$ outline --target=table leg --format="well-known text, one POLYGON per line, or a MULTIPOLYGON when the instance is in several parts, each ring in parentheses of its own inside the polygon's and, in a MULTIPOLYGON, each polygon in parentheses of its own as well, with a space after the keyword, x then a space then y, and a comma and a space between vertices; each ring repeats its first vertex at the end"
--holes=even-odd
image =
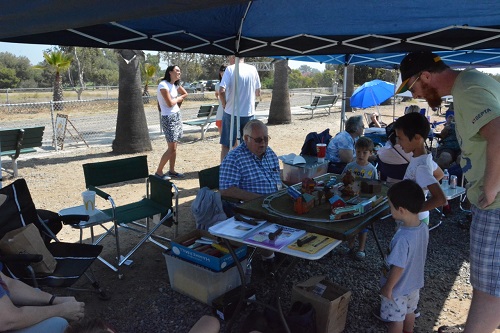
POLYGON ((373 223, 369 228, 371 231, 373 235, 377 245, 377 247, 381 256, 382 260, 385 260, 385 255, 383 250, 380 244, 380 242, 376 233, 374 225, 376 223, 373 223))

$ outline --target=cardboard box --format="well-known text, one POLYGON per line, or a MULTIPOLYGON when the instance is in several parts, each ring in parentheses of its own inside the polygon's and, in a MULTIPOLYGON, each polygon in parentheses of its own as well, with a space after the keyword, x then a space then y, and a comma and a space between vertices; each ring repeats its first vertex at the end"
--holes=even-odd
MULTIPOLYGON (((202 230, 195 230, 187 234, 179 237, 171 241, 171 248, 174 255, 209 268, 215 271, 221 271, 233 264, 235 262, 230 254, 225 254, 224 256, 218 257, 211 256, 205 253, 200 252, 182 245, 182 243, 190 239, 195 238, 207 237, 208 238, 215 239, 216 238, 206 231, 202 230)), ((234 250, 240 260, 247 255, 247 246, 243 245, 234 250)))
MULTIPOLYGON (((176 291, 200 301, 211 306, 214 299, 235 288, 241 285, 241 280, 236 265, 222 272, 217 272, 196 264, 172 255, 171 251, 166 251, 164 254, 166 261, 170 285, 172 289, 176 291)), ((243 267, 246 267, 246 259, 242 261, 243 267)))
POLYGON ((325 160, 324 162, 317 162, 317 157, 303 155, 304 159, 306 160, 306 164, 299 164, 295 165, 283 162, 283 182, 288 185, 296 184, 302 182, 303 179, 308 178, 313 178, 327 173, 328 169, 328 165, 329 161, 325 160))
POLYGON ((316 311, 317 333, 339 333, 344 330, 347 316, 348 306, 351 296, 351 292, 347 289, 325 279, 325 276, 315 276, 304 282, 296 284, 293 288, 292 293, 292 304, 297 301, 312 304, 316 311))

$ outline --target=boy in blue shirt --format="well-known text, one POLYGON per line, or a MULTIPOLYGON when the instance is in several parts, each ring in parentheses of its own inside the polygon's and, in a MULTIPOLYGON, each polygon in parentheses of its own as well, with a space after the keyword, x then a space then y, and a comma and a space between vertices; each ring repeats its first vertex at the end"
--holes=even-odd
MULTIPOLYGON (((369 138, 365 137, 361 137, 356 141, 355 146, 356 156, 354 161, 347 164, 342 173, 341 178, 349 170, 353 176, 359 178, 374 179, 378 179, 378 174, 374 165, 369 162, 369 158, 372 156, 374 148, 374 142, 369 138)), ((365 250, 368 229, 363 229, 358 235, 359 246, 357 251, 354 250, 355 244, 355 238, 350 239, 348 243, 349 253, 354 256, 354 258, 360 261, 364 259, 366 255, 365 250)))
POLYGON ((383 320, 388 322, 388 333, 413 333, 415 318, 415 311, 417 307, 419 298, 419 291, 424 285, 424 271, 429 235, 429 228, 419 220, 418 213, 422 209, 425 199, 424 194, 420 186, 411 180, 404 180, 390 187, 387 194, 389 201, 392 216, 402 224, 393 237, 390 244, 389 253, 386 258, 386 268, 381 279, 381 300, 380 316, 383 320))

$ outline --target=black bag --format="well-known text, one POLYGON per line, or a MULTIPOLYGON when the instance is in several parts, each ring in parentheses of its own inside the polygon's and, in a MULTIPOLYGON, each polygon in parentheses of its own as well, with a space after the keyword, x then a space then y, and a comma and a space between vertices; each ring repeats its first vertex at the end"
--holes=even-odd
MULTIPOLYGON (((314 307, 309 303, 305 303, 298 301, 292 304, 289 314, 284 316, 291 333, 317 333, 316 322, 316 313, 314 307)), ((267 318, 268 326, 273 333, 279 333, 284 332, 283 325, 277 312, 266 307, 265 316, 267 318)))
POLYGON ((301 151, 300 155, 317 156, 316 144, 319 143, 324 143, 328 145, 328 144, 332 137, 329 133, 329 128, 327 128, 327 129, 320 133, 314 132, 309 133, 306 137, 303 145, 301 151))

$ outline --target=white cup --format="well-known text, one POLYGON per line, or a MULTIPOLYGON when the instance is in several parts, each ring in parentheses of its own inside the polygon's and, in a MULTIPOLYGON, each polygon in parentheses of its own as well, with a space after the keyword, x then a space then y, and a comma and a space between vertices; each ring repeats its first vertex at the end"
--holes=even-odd
POLYGON ((85 212, 90 215, 94 213, 95 211, 95 198, 96 192, 94 191, 88 191, 88 190, 82 192, 83 205, 85 209, 85 212))

